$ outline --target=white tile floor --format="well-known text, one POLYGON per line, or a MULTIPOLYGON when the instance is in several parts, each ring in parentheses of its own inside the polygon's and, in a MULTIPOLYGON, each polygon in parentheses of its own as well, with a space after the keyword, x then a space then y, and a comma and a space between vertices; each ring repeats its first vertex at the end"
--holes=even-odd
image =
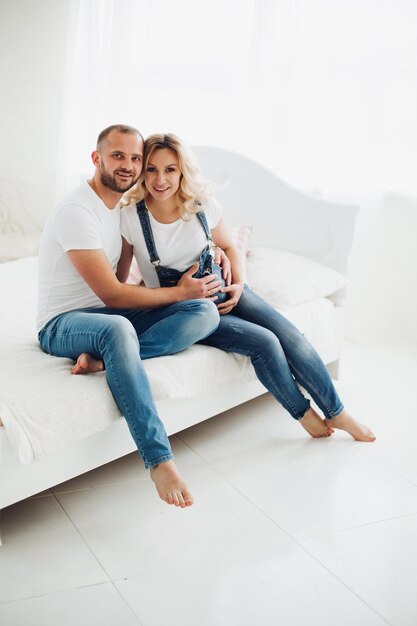
POLYGON ((172 440, 178 463, 197 500, 194 508, 177 511, 159 500, 136 455, 131 455, 3 511, 3 546, 0 550, 0 623, 4 626, 162 626, 166 624, 173 626, 361 626, 415 626, 417 622, 417 424, 412 389, 417 376, 417 354, 387 349, 367 349, 347 343, 338 390, 353 414, 371 425, 379 439, 373 444, 359 444, 339 432, 327 440, 313 440, 267 395, 175 436, 172 440))

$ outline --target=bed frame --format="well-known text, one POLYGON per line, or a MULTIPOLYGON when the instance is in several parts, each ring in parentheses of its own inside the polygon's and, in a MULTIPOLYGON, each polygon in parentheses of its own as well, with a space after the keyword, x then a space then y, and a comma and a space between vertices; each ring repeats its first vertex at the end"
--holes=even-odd
MULTIPOLYGON (((247 157, 225 150, 212 147, 194 147, 198 159, 205 178, 214 182, 216 196, 224 207, 228 225, 254 224, 252 245, 274 247, 300 254, 326 265, 342 273, 346 273, 348 257, 352 242, 357 206, 329 201, 303 192, 288 184, 262 166, 247 157)), ((58 453, 27 465, 20 464, 8 441, 4 427, 0 427, 0 509, 136 450, 125 420, 120 420, 103 432, 69 446, 58 453)), ((170 435, 265 393, 265 389, 257 380, 233 389, 219 397, 208 396, 195 399, 159 401, 156 405, 170 435)), ((335 303, 338 308, 339 321, 338 336, 334 338, 334 348, 325 360, 332 376, 337 377, 343 334, 343 307, 344 293, 339 293, 335 303)), ((27 219, 28 231, 21 217, 24 213, 20 208, 19 223, 16 217, 10 215, 8 219, 13 222, 22 233, 30 232, 34 221, 27 219)))

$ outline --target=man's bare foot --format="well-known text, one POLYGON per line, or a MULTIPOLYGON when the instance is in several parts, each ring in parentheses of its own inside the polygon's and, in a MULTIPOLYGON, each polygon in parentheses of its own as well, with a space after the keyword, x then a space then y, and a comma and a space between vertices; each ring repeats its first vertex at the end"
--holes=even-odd
POLYGON ((150 474, 152 479, 156 486, 160 498, 169 504, 172 504, 178 507, 184 508, 193 504, 194 500, 186 485, 182 480, 176 467, 172 460, 162 463, 150 469, 150 474))
POLYGON ((76 363, 73 367, 71 371, 72 374, 83 374, 99 372, 104 370, 104 364, 102 360, 95 359, 87 353, 82 353, 78 358, 76 363))
POLYGON ((334 428, 346 431, 357 441, 366 442, 372 442, 377 438, 367 426, 356 421, 348 414, 346 410, 344 410, 337 416, 326 421, 334 428))
POLYGON ((298 420, 303 427, 313 438, 327 437, 332 436, 333 430, 311 407, 304 415, 301 419, 298 420))

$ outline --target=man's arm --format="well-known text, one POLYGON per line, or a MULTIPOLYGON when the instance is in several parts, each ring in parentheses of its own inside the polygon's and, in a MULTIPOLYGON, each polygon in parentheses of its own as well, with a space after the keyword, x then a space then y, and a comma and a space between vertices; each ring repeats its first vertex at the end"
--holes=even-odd
POLYGON ((153 289, 141 286, 131 285, 119 282, 107 257, 102 249, 70 250, 67 253, 75 268, 89 286, 103 302, 105 306, 112 308, 135 308, 140 309, 155 308, 186 300, 204 298, 209 295, 209 289, 215 290, 221 285, 214 274, 200 279, 195 279, 191 276, 198 270, 198 263, 194 264, 190 270, 184 274, 177 286, 166 288, 157 288, 153 289))
POLYGON ((122 249, 120 258, 118 264, 117 269, 116 276, 120 282, 125 283, 128 278, 133 257, 133 247, 122 235, 122 249))

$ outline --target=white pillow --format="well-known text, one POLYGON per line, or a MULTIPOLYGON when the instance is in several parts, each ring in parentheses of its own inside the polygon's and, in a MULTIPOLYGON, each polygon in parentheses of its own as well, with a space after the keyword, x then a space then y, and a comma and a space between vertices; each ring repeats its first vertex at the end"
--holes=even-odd
POLYGON ((253 225, 239 225, 241 226, 236 226, 231 229, 230 233, 233 245, 235 246, 239 256, 244 281, 247 282, 246 259, 248 251, 249 242, 252 235, 253 229, 253 225))
POLYGON ((330 268, 302 256, 285 251, 269 248, 257 247, 249 250, 247 257, 247 277, 251 288, 273 306, 283 309, 287 309, 298 304, 312 300, 318 297, 326 297, 346 286, 347 280, 345 276, 330 268))

